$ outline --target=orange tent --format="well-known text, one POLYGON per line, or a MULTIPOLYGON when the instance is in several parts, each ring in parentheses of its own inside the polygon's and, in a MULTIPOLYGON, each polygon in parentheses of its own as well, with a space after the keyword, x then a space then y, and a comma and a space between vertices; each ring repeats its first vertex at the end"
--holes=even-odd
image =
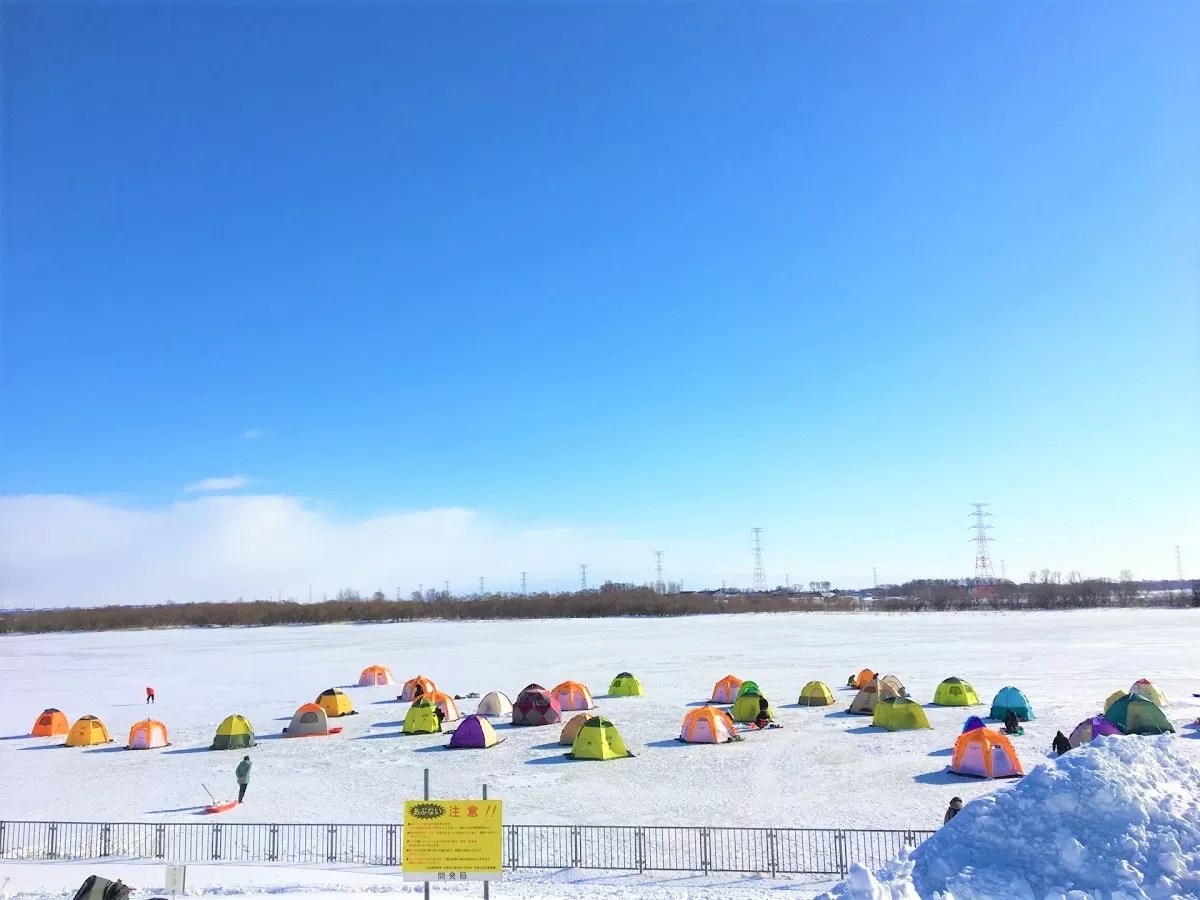
POLYGON ((392 673, 386 666, 378 665, 371 665, 364 669, 360 674, 358 682, 358 686, 373 686, 390 685, 394 683, 394 679, 392 673))
POLYGON ((583 684, 568 680, 555 686, 550 692, 551 696, 558 702, 561 711, 591 710, 595 708, 595 704, 589 689, 583 684))
POLYGON ((425 694, 422 699, 426 700, 441 710, 443 715, 443 722, 449 722, 457 721, 461 716, 460 712, 453 697, 440 691, 435 690, 425 694))
POLYGON ((1024 774, 1021 763, 1007 736, 998 731, 984 727, 970 730, 959 735, 954 744, 951 771, 957 774, 986 778, 1000 778, 1019 777, 1024 774))
POLYGON ((31 731, 31 736, 35 737, 54 736, 67 734, 71 728, 64 713, 55 708, 46 708, 38 717, 31 731))
POLYGON ((723 710, 712 706, 707 706, 691 710, 684 718, 679 739, 680 741, 692 743, 721 743, 733 740, 736 734, 736 727, 731 716, 723 710))
POLYGON ((854 686, 860 690, 864 688, 877 677, 875 673, 872 669, 862 669, 856 677, 854 686))
POLYGON ((732 704, 737 697, 740 689, 743 683, 743 680, 733 675, 727 675, 716 683, 713 689, 711 700, 717 703, 727 703, 732 704))
POLYGON ((169 744, 167 728, 162 722, 151 719, 136 722, 131 728, 126 748, 131 750, 148 749, 165 746, 169 744))
POLYGON ((421 689, 420 695, 425 695, 437 692, 437 685, 430 679, 420 675, 406 681, 403 686, 402 691, 398 698, 399 700, 408 702, 414 700, 418 695, 415 689, 419 686, 421 689))

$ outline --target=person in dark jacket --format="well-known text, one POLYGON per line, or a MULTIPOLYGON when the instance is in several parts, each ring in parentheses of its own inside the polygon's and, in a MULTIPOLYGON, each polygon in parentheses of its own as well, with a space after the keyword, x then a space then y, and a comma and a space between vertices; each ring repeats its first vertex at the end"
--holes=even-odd
POLYGON ((771 724, 771 719, 768 701, 765 697, 760 697, 759 704, 759 711, 754 721, 755 726, 760 729, 766 728, 771 724))
POLYGON ((439 730, 442 726, 445 715, 444 711, 440 705, 434 704, 435 714, 439 724, 439 730))
POLYGON ((1007 734, 1016 734, 1020 732, 1021 728, 1019 719, 1015 711, 1010 709, 1006 714, 1004 718, 1004 729, 1007 734))
POLYGON ((238 803, 242 803, 247 790, 251 772, 252 764, 249 756, 247 754, 238 765, 235 772, 237 782, 239 786, 238 803))
POLYGON ((1059 756, 1061 756, 1070 750, 1071 746, 1068 739, 1061 730, 1057 732, 1052 745, 1053 751, 1059 756))
POLYGON ((949 823, 962 809, 963 805, 963 801, 958 796, 951 799, 945 814, 943 824, 949 823))

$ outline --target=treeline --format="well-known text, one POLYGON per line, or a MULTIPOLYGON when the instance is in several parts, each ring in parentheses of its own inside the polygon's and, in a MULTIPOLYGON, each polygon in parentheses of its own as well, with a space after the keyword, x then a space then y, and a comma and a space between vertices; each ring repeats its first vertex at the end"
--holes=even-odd
POLYGON ((0 615, 0 634, 200 627, 234 627, 446 620, 476 620, 626 617, 667 617, 757 612, 870 611, 898 612, 1074 609, 1116 607, 1200 607, 1200 585, 1194 582, 1179 590, 1147 590, 1142 583, 1081 580, 1064 583, 1049 580, 1021 585, 1005 581, 981 587, 968 580, 920 580, 858 593, 788 591, 782 588, 762 593, 736 593, 716 591, 658 593, 647 587, 608 583, 597 589, 570 593, 496 594, 457 598, 433 592, 405 601, 390 600, 378 592, 364 600, 353 590, 341 591, 336 599, 319 602, 273 601, 174 604, 9 611, 0 615))

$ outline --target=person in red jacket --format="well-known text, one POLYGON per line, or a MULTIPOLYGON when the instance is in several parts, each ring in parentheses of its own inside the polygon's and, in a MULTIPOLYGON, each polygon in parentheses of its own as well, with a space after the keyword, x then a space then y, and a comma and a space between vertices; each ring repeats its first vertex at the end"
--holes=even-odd
POLYGON ((145 688, 146 696, 146 703, 149 704, 155 703, 155 692, 153 687, 148 686, 145 688))

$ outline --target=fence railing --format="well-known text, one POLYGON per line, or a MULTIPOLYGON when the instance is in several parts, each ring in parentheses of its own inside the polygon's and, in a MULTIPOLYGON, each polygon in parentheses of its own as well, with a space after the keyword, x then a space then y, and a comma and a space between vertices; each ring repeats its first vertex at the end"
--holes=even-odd
MULTIPOLYGON (((883 830, 635 826, 506 825, 503 830, 503 858, 506 869, 590 869, 612 871, 678 871, 712 873, 845 875, 851 862, 877 868, 907 846, 915 846, 935 832, 923 830, 883 830)), ((15 821, 0 820, 0 860, 37 860, 154 859, 182 863, 231 862, 400 866, 402 825, 396 824, 108 823, 15 821)))

